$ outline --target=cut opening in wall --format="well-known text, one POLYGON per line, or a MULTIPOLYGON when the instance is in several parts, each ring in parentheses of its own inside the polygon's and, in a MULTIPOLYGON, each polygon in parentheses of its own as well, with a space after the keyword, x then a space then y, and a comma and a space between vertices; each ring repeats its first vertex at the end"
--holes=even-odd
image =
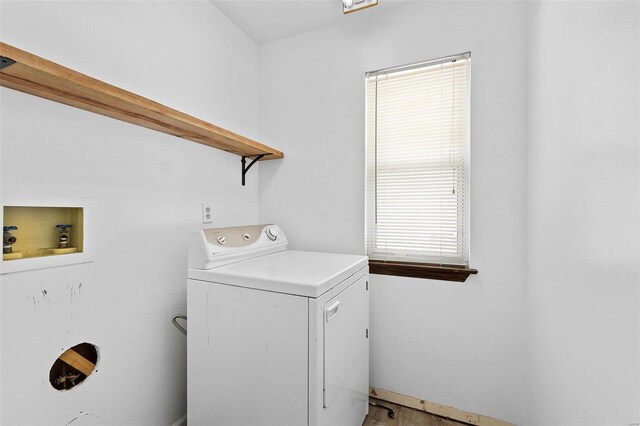
POLYGON ((95 371, 98 359, 98 351, 96 346, 92 344, 84 342, 64 351, 55 361, 50 370, 49 380, 53 388, 60 391, 68 390, 73 388, 81 383, 90 375, 95 371))
POLYGON ((82 207, 5 206, 3 220, 3 261, 40 257, 64 255, 83 252, 84 218, 84 211, 82 207))

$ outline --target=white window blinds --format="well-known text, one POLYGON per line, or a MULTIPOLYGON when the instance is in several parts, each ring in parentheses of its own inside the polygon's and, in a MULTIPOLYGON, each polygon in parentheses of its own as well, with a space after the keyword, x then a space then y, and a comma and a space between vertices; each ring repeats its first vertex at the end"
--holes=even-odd
POLYGON ((367 114, 366 131, 366 250, 371 259, 429 263, 467 265, 469 249, 469 126, 470 53, 419 64, 368 73, 366 77, 367 114))

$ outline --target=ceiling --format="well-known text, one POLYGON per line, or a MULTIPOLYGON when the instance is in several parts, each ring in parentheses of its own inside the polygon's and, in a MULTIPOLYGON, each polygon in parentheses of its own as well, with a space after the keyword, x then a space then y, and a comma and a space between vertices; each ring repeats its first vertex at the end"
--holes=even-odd
MULTIPOLYGON (((262 44, 343 22, 353 16, 342 14, 342 0, 209 0, 237 26, 258 44, 262 44)), ((379 13, 393 6, 403 3, 409 0, 379 0, 379 6, 362 10, 354 13, 361 14, 370 14, 379 13)))

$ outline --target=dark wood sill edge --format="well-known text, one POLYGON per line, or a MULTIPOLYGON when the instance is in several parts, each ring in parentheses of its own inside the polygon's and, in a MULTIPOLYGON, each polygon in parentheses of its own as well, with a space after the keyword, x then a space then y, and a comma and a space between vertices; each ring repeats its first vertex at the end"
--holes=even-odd
POLYGON ((401 276, 461 282, 465 282, 469 275, 478 273, 477 269, 473 269, 463 266, 434 264, 390 261, 369 260, 369 272, 373 274, 401 276))

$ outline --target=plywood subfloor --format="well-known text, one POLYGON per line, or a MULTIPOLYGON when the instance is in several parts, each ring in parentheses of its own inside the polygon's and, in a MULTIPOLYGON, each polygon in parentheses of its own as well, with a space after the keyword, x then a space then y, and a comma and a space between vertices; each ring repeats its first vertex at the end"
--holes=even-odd
POLYGON ((463 423, 437 416, 414 409, 383 401, 371 398, 371 401, 392 408, 396 413, 395 419, 389 418, 386 410, 379 407, 369 406, 369 413, 364 422, 363 426, 457 426, 469 426, 463 423))

